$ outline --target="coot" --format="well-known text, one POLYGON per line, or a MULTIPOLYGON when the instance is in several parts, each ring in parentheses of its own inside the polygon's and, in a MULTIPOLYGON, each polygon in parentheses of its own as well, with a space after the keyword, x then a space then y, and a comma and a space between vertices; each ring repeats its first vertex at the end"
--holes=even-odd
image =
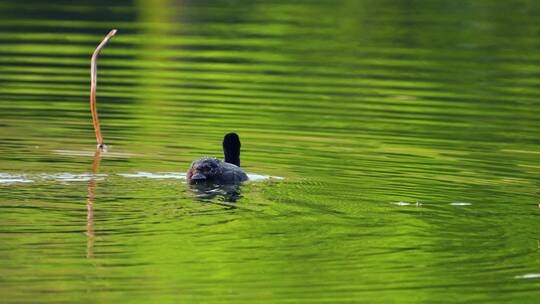
POLYGON ((224 161, 210 157, 205 157, 194 161, 187 173, 187 178, 188 182, 193 183, 207 182, 223 184, 237 183, 248 180, 247 176, 240 167, 240 149, 241 145, 238 135, 235 133, 229 133, 224 136, 223 143, 224 161))

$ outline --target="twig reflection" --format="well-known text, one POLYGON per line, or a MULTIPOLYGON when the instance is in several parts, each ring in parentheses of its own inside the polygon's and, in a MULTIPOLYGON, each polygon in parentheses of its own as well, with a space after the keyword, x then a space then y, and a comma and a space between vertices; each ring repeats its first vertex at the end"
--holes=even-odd
POLYGON ((93 258, 93 250, 95 233, 94 232, 93 209, 95 197, 95 192, 97 183, 96 176, 99 171, 100 164, 101 160, 101 149, 99 148, 95 151, 92 167, 92 175, 88 182, 87 193, 87 220, 86 227, 87 243, 86 258, 93 258))

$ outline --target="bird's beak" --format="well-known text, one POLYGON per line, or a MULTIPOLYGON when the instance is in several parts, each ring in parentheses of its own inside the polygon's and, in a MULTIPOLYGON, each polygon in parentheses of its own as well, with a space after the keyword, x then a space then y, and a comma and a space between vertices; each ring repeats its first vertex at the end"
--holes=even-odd
POLYGON ((208 178, 203 174, 198 172, 194 174, 191 178, 191 180, 196 181, 200 181, 205 180, 208 178))

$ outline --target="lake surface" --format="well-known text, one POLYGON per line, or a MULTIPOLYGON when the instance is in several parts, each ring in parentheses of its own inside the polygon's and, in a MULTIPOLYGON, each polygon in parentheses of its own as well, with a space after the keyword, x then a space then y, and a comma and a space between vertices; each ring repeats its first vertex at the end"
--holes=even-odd
POLYGON ((540 296, 540 18, 540 1, 486 1, 156 1, 1 1, 0 6, 0 302, 5 303, 461 303, 538 303, 540 296), (216 188, 209 192, 187 186, 184 175, 192 160, 205 155, 221 157, 221 137, 232 130, 242 138, 242 164, 253 180, 236 189, 216 188), (89 58, 95 47, 112 27, 119 30, 99 57, 98 107, 108 151, 97 156, 89 108, 89 58))

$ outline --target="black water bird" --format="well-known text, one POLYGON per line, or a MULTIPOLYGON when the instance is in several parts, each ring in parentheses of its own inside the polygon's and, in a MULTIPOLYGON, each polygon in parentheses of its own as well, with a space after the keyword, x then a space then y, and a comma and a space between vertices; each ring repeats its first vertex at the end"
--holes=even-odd
POLYGON ((224 136, 223 143, 224 161, 210 157, 205 157, 194 161, 189 169, 187 173, 187 179, 191 184, 200 183, 209 183, 224 184, 237 183, 248 180, 247 176, 240 167, 240 152, 241 144, 238 135, 235 133, 229 133, 224 136))

